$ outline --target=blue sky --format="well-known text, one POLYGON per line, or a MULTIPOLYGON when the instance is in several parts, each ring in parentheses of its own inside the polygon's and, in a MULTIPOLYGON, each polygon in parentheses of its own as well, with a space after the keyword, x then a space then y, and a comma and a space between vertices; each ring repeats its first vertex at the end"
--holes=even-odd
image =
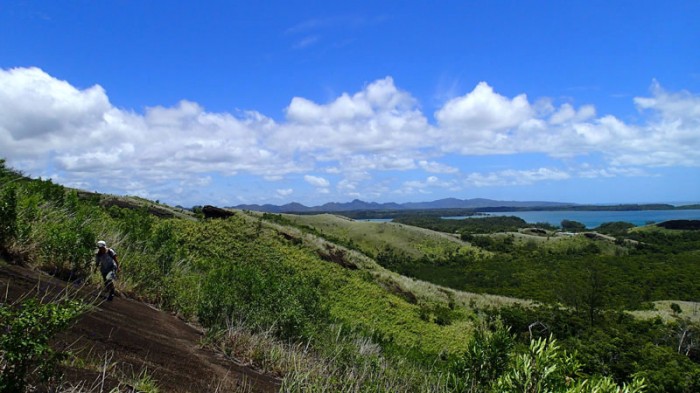
POLYGON ((0 157, 30 176, 50 178, 62 184, 102 192, 135 195, 186 206, 198 204, 285 203, 294 201, 309 205, 358 199, 381 202, 426 201, 449 197, 606 203, 700 201, 700 1, 434 1, 351 2, 269 1, 265 2, 65 1, 1 1, 0 5, 0 157))

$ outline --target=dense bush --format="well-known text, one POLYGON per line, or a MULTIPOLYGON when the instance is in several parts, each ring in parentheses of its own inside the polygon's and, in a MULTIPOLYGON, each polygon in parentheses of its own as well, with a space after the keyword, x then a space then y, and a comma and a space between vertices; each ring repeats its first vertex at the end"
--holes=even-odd
POLYGON ((56 351, 50 347, 49 340, 56 334, 67 328, 84 310, 84 305, 78 301, 70 300, 54 303, 43 304, 34 298, 30 298, 18 304, 11 305, 5 304, 0 304, 0 356, 0 393, 12 393, 23 392, 31 377, 40 382, 47 382, 56 375, 59 363, 67 357, 66 353, 56 351))
POLYGON ((627 222, 608 222, 602 224, 594 230, 598 232, 614 236, 618 236, 623 237, 627 235, 629 230, 630 229, 635 227, 635 225, 627 222))
POLYGON ((499 393, 504 392, 548 392, 577 393, 589 392, 602 393, 629 393, 642 392, 644 387, 644 379, 634 378, 630 383, 619 386, 612 378, 606 377, 586 378, 582 376, 582 364, 575 355, 563 349, 552 335, 529 340, 529 345, 524 348, 517 346, 515 338, 500 321, 488 325, 481 325, 474 333, 465 352, 450 362, 449 383, 451 391, 468 393, 487 392, 499 393))
POLYGON ((214 328, 224 328, 241 320, 259 331, 273 330, 281 338, 299 338, 311 336, 314 331, 328 322, 328 313, 322 302, 322 294, 318 287, 318 282, 299 275, 289 269, 274 265, 276 259, 271 255, 262 254, 253 260, 245 261, 222 261, 209 274, 204 283, 198 313, 199 321, 206 326, 214 328))
POLYGON ((92 257, 96 236, 89 226, 85 225, 85 221, 79 217, 71 217, 61 220, 52 220, 37 230, 42 259, 44 260, 44 268, 55 275, 65 278, 84 275, 89 269, 93 259, 92 257))
POLYGON ((404 215, 393 219, 393 221, 404 224, 421 227, 448 233, 473 234, 479 234, 516 231, 521 228, 532 226, 519 217, 511 216, 490 216, 473 218, 457 219, 446 219, 438 217, 415 215, 404 215))
POLYGON ((586 230, 586 226, 582 223, 576 221, 570 220, 566 220, 566 219, 561 221, 561 227, 563 231, 572 232, 579 232, 584 231, 586 230))
POLYGON ((10 186, 0 188, 0 251, 6 250, 7 244, 15 237, 17 229, 17 199, 15 187, 10 186))
MULTIPOLYGON (((626 313, 609 311, 601 312, 595 325, 591 325, 585 312, 549 306, 541 306, 533 308, 512 307, 489 311, 503 320, 503 322, 512 328, 522 344, 528 342, 531 337, 542 338, 551 335, 555 336, 563 349, 576 354, 582 371, 590 375, 606 375, 617 381, 631 381, 633 377, 645 379, 648 392, 670 392, 687 393, 699 391, 700 364, 694 363, 689 357, 677 352, 678 340, 677 330, 673 324, 665 324, 660 319, 648 321, 635 319, 626 313)), ((684 329, 693 332, 699 332, 700 328, 684 325, 684 329)))
POLYGON ((509 331, 498 321, 495 325, 489 328, 482 326, 475 331, 468 345, 468 349, 460 356, 453 360, 450 365, 450 370, 452 374, 451 387, 460 392, 481 392, 489 390, 492 384, 507 370, 515 342, 509 331))

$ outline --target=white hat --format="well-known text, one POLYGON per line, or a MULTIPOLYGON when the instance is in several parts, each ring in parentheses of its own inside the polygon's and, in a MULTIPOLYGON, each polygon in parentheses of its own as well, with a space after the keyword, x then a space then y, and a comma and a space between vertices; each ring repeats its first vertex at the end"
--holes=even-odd
POLYGON ((106 247, 106 242, 101 240, 97 242, 97 245, 99 248, 106 247))

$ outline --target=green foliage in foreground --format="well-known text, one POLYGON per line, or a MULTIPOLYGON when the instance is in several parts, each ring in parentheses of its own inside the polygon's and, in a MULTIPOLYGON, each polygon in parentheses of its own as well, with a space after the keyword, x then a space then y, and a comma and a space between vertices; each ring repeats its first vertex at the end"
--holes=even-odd
POLYGON ((0 356, 0 392, 15 393, 24 391, 31 376, 37 382, 49 382, 57 373, 57 365, 67 357, 67 353, 56 351, 50 347, 49 342, 52 337, 65 329, 84 311, 85 307, 82 303, 72 300, 43 304, 33 297, 17 304, 0 304, 0 356))
POLYGON ((599 314, 595 325, 591 325, 586 314, 575 310, 549 306, 542 306, 533 308, 513 307, 488 310, 487 313, 498 316, 506 324, 510 326, 522 344, 528 343, 531 337, 554 335, 561 346, 570 353, 576 353, 581 371, 589 375, 606 375, 617 381, 628 381, 633 377, 646 380, 646 392, 669 392, 688 393, 700 391, 700 352, 690 348, 691 342, 686 338, 700 336, 700 326, 681 319, 668 323, 663 323, 660 319, 646 320, 638 320, 623 312, 606 311, 599 314))
MULTIPOLYGON (((515 339, 503 325, 497 321, 489 326, 483 324, 475 331, 464 352, 450 357, 447 369, 438 370, 434 369, 420 377, 418 369, 409 374, 410 365, 399 365, 395 359, 387 359, 377 355, 376 351, 361 344, 355 349, 351 341, 335 341, 336 350, 325 359, 318 359, 310 363, 306 359, 294 362, 292 370, 286 374, 282 390, 286 392, 320 392, 324 391, 359 392, 430 392, 493 393, 516 392, 601 393, 635 393, 644 391, 645 380, 636 378, 629 383, 618 384, 611 377, 587 377, 581 373, 581 365, 575 355, 563 350, 556 340, 551 337, 532 340, 528 346, 520 347, 516 345, 515 339), (324 368, 324 373, 313 373, 314 368, 324 368)), ((245 341, 236 336, 235 342, 245 341)))
POLYGON ((553 337, 533 339, 525 349, 516 349, 514 337, 510 333, 498 320, 490 329, 482 328, 476 331, 463 355, 452 361, 450 387, 451 391, 475 393, 480 392, 603 392, 617 393, 622 392, 643 392, 644 379, 635 379, 628 385, 624 383, 621 387, 610 378, 585 378, 580 375, 582 365, 574 355, 563 350, 553 337))

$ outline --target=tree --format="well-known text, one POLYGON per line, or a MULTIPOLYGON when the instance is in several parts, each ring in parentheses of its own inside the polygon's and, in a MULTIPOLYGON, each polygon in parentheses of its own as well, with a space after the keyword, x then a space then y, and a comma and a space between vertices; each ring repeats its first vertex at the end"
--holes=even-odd
POLYGON ((672 303, 671 302, 670 307, 674 315, 676 315, 676 316, 682 313, 682 310, 680 306, 676 303, 672 303))
POLYGON ((586 226, 582 223, 576 221, 568 220, 564 219, 566 220, 562 220, 561 225, 562 230, 570 232, 581 232, 586 230, 586 226))

